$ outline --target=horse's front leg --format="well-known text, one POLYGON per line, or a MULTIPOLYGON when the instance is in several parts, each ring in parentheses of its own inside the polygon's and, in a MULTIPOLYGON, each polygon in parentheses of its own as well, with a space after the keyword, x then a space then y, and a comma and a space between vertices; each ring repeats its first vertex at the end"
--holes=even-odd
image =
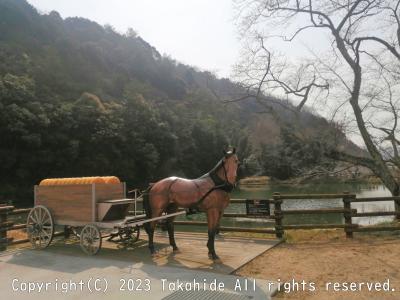
MULTIPOLYGON (((178 248, 175 241, 174 232, 174 224, 173 224, 175 217, 172 217, 167 219, 166 224, 169 237, 169 242, 172 247, 174 252, 179 250, 178 249, 178 248)), ((177 212, 178 210, 178 208, 176 204, 170 203, 172 204, 169 204, 166 211, 167 211, 167 214, 171 214, 177 212)))
POLYGON ((178 251, 179 250, 176 244, 174 234, 174 228, 173 221, 174 223, 174 218, 168 218, 167 223, 167 227, 169 238, 169 242, 172 247, 174 252, 178 251))
POLYGON ((224 211, 220 211, 219 214, 218 222, 216 228, 216 235, 220 235, 220 225, 222 224, 220 224, 222 216, 223 216, 224 211))
POLYGON ((209 251, 208 254, 210 258, 214 260, 218 260, 219 258, 217 254, 216 253, 214 245, 215 241, 215 237, 218 226, 220 214, 219 210, 215 208, 214 208, 207 210, 208 231, 208 239, 207 246, 209 251))

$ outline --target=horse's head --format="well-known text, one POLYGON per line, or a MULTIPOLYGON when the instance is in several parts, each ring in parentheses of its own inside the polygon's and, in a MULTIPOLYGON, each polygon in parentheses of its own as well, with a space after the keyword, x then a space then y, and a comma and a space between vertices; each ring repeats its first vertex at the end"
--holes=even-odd
POLYGON ((236 150, 235 148, 231 149, 233 150, 227 151, 224 150, 223 167, 224 165, 226 179, 230 184, 235 185, 236 183, 237 175, 237 171, 240 163, 238 158, 236 154, 236 150))

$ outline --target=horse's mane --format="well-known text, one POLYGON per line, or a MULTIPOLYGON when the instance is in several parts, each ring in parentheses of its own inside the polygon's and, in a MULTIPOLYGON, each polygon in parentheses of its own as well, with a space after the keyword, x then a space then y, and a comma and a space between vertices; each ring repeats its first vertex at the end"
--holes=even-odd
MULTIPOLYGON (((212 175, 217 173, 219 169, 223 166, 223 158, 218 161, 218 162, 209 172, 205 174, 198 178, 204 178, 212 175)), ((226 154, 225 158, 228 158, 234 154, 235 154, 234 152, 230 151, 226 154)))
POLYGON ((216 174, 220 168, 221 168, 223 163, 223 159, 221 159, 209 172, 202 176, 200 177, 203 178, 207 176, 210 176, 212 174, 216 174))

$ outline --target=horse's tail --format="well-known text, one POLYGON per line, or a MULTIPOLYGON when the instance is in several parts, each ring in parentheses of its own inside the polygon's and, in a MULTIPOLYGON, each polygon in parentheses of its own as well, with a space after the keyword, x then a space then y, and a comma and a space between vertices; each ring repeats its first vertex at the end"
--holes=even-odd
MULTIPOLYGON (((143 207, 147 218, 150 219, 152 215, 150 201, 149 195, 151 190, 152 186, 150 186, 144 191, 143 196, 143 207)), ((147 233, 149 233, 150 225, 150 223, 148 222, 144 224, 144 227, 147 233)))
POLYGON ((149 197, 149 194, 151 187, 150 187, 144 191, 143 196, 143 207, 147 218, 151 218, 151 209, 149 197))

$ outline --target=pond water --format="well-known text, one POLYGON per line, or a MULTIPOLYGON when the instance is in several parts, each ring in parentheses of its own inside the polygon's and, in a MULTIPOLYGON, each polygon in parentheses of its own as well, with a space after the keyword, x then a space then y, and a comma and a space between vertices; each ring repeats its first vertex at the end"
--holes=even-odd
MULTIPOLYGON (((278 192, 282 194, 324 194, 341 193, 346 191, 356 194, 358 198, 365 197, 391 196, 390 192, 382 185, 378 184, 354 183, 311 183, 313 184, 291 185, 283 185, 273 184, 260 188, 238 188, 232 193, 231 198, 257 199, 266 199, 271 198, 274 192, 278 192)), ((343 214, 327 214, 309 215, 306 214, 302 215, 288 215, 284 217, 283 224, 321 224, 336 223, 340 224, 344 223, 343 214)), ((307 209, 330 208, 343 208, 343 203, 342 199, 328 199, 306 200, 283 200, 282 209, 307 209)), ((222 226, 257 227, 271 227, 274 225, 273 220, 269 219, 227 218, 222 218, 222 226)), ((356 208, 358 212, 391 211, 395 210, 393 201, 379 202, 352 203, 352 208, 356 208)), ((384 216, 382 217, 361 217, 353 218, 353 223, 357 223, 363 225, 370 225, 393 220, 394 216, 384 216)), ((245 213, 245 204, 230 204, 225 212, 245 213)), ((183 217, 180 220, 206 220, 204 213, 191 216, 183 217)))

